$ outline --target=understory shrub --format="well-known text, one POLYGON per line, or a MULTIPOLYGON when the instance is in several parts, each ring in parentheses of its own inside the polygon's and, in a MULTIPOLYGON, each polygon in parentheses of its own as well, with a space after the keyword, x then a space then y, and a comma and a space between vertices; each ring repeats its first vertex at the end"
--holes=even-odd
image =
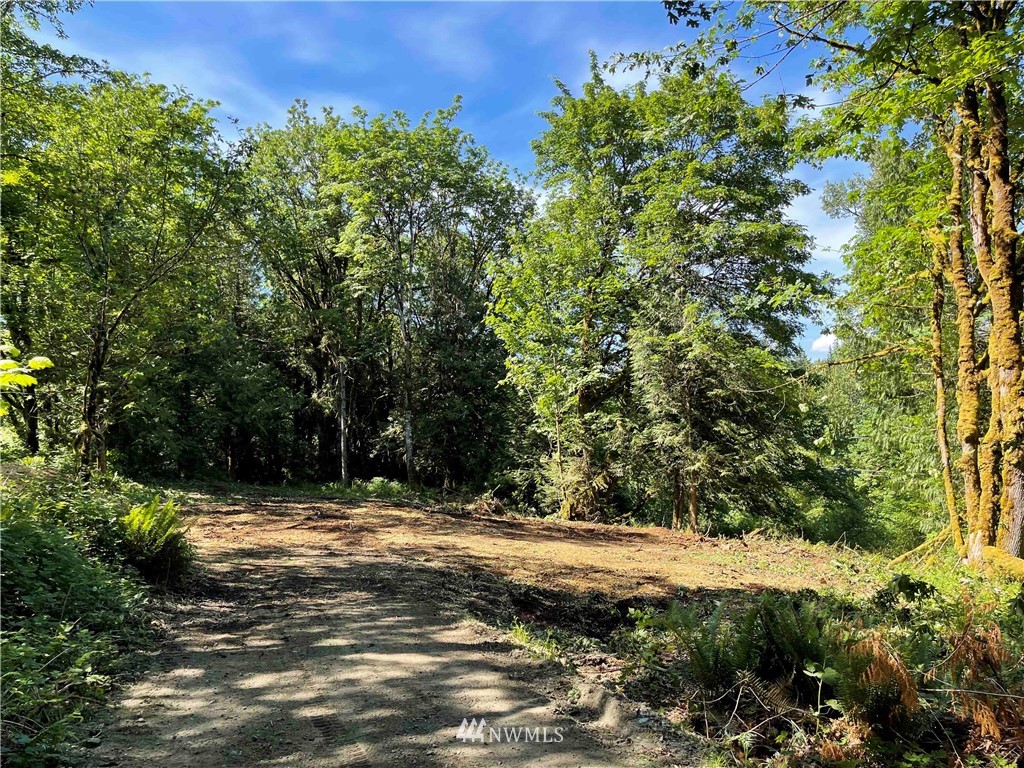
POLYGON ((146 590, 140 583, 83 553, 67 530, 5 503, 0 528, 3 545, 2 572, 2 631, 0 637, 3 736, 0 744, 4 765, 45 765, 57 759, 73 725, 79 722, 87 706, 100 700, 111 685, 111 676, 121 668, 119 651, 135 645, 147 631, 145 616, 146 590))
POLYGON ((84 488, 67 474, 47 477, 46 482, 22 483, 6 492, 5 506, 20 508, 26 515, 63 528, 84 553, 116 569, 133 568, 151 583, 170 586, 183 577, 192 559, 192 551, 188 543, 177 506, 170 500, 163 503, 144 487, 118 478, 94 478, 92 488, 84 488))
POLYGON ((131 653, 150 633, 147 607, 149 590, 140 577, 167 585, 182 575, 191 555, 175 506, 156 502, 135 506, 139 490, 95 482, 92 489, 84 489, 68 477, 48 472, 6 480, 0 507, 0 536, 3 548, 0 581, 0 655, 2 659, 2 733, 0 749, 4 766, 38 766, 66 764, 80 724, 91 706, 103 700, 131 653))
POLYGON ((715 735, 732 748, 738 761, 791 757, 799 761, 827 757, 826 763, 944 765, 968 754, 1006 761, 1024 760, 1024 637, 1017 586, 997 586, 984 589, 984 601, 963 584, 957 594, 902 574, 871 600, 854 603, 812 595, 792 596, 766 593, 752 603, 722 601, 703 610, 674 603, 666 612, 642 611, 634 613, 635 625, 617 640, 630 662, 626 670, 627 683, 645 685, 665 706, 685 706, 699 731, 715 735))
POLYGON ((185 530, 179 516, 177 508, 171 500, 161 504, 158 497, 148 503, 133 507, 121 521, 124 527, 125 561, 137 569, 144 578, 152 583, 167 584, 180 580, 189 567, 193 557, 193 551, 185 535, 185 530))

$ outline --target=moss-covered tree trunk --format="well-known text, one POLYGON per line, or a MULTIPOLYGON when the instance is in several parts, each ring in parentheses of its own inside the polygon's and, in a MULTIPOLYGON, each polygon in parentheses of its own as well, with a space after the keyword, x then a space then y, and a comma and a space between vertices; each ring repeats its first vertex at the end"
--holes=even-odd
MULTIPOLYGON (((969 275, 964 239, 963 202, 964 181, 963 124, 957 124, 944 144, 951 168, 950 187, 946 208, 949 236, 946 268, 956 301, 957 348, 957 373, 956 390, 957 412, 956 431, 960 449, 959 466, 962 477, 965 516, 970 528, 977 519, 981 494, 981 484, 978 465, 978 448, 980 436, 979 420, 981 412, 979 392, 980 386, 976 352, 975 312, 979 301, 975 287, 969 275)), ((961 551, 964 546, 963 538, 954 530, 954 541, 961 551)))
MULTIPOLYGON (((968 86, 958 108, 966 132, 965 165, 970 174, 970 191, 969 222, 972 238, 972 246, 978 269, 987 288, 992 272, 992 258, 988 216, 989 183, 986 164, 982 149, 983 130, 976 91, 973 86, 968 86)), ((968 518, 967 557, 972 564, 981 565, 984 548, 994 544, 999 488, 1000 443, 999 438, 999 411, 996 391, 993 387, 994 368, 989 364, 988 383, 992 395, 987 429, 978 441, 978 469, 980 490, 976 514, 968 518)), ((980 433, 982 415, 978 412, 977 422, 980 433)))
POLYGON ((1009 139, 1009 119, 1003 83, 989 79, 985 87, 990 123, 984 150, 988 163, 991 209, 991 267, 987 282, 992 308, 992 325, 989 348, 993 401, 998 402, 1001 461, 1001 490, 998 513, 999 522, 996 546, 1011 555, 1019 557, 1024 529, 1024 395, 1021 378, 1022 354, 1021 325, 1022 290, 1021 279, 1016 262, 1015 185, 1011 177, 1009 139))
POLYGON ((950 528, 957 548, 962 549, 964 544, 951 463, 947 423, 947 401, 942 340, 942 318, 945 300, 945 290, 944 277, 946 258, 945 244, 937 237, 932 247, 933 255, 933 267, 932 271, 933 293, 930 324, 931 336, 931 363, 935 392, 935 420, 936 438, 941 467, 945 500, 950 521, 950 528))

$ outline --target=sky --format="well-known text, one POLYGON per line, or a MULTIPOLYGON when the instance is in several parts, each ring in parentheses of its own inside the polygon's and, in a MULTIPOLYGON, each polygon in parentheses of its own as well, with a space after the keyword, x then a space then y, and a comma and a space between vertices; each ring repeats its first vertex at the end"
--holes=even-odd
MULTIPOLYGON (((588 78, 590 50, 603 62, 615 53, 661 49, 693 35, 694 31, 670 25, 660 2, 280 2, 97 2, 63 19, 67 39, 58 41, 45 31, 39 36, 66 51, 108 61, 115 69, 149 74, 154 81, 186 87, 194 96, 220 101, 217 112, 229 137, 241 127, 262 123, 283 125, 289 106, 301 97, 315 110, 327 105, 346 116, 356 104, 372 113, 400 110, 415 117, 450 104, 457 94, 462 96, 462 111, 457 122, 499 159, 527 174, 534 169, 530 142, 546 127, 539 114, 557 93, 556 79, 576 90, 588 78)), ((853 221, 829 219, 820 208, 820 195, 826 181, 846 178, 858 168, 854 162, 834 161, 820 169, 802 165, 794 173, 813 190, 793 203, 789 213, 815 239, 813 270, 842 274, 839 249, 853 234, 853 221)), ((747 91, 750 99, 776 93, 807 93, 804 80, 809 51, 798 51, 773 73, 747 91)), ((826 355, 833 338, 809 322, 801 344, 813 359, 826 355)), ((608 76, 611 84, 625 86, 635 81, 636 73, 620 72, 608 76)), ((741 62, 739 74, 753 81, 751 73, 741 62)))

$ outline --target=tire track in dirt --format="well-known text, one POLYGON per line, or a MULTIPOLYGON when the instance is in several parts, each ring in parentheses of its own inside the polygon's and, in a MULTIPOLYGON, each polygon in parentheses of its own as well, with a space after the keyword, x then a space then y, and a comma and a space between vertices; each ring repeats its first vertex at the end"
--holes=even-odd
POLYGON ((468 621, 451 621, 427 603, 381 589, 374 571, 380 564, 355 556, 296 547, 205 547, 199 542, 209 581, 204 597, 171 606, 169 637, 158 653, 158 668, 129 688, 89 760, 95 766, 220 768, 226 766, 390 767, 533 766, 540 768, 629 765, 633 762, 625 752, 564 716, 528 682, 552 671, 537 663, 514 656, 493 629, 468 621), (462 719, 476 717, 497 728, 562 728, 561 742, 463 743, 455 738, 462 719))

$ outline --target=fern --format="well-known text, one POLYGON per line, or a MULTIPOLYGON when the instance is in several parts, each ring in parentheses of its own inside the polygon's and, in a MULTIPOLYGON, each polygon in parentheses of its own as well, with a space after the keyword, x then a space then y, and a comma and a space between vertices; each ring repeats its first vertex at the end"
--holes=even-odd
POLYGON ((738 680, 741 685, 750 690, 761 704, 767 709, 777 714, 783 714, 799 708, 799 704, 790 695, 791 680, 783 680, 772 682, 762 680, 755 674, 749 671, 744 671, 739 674, 738 680))
POLYGON ((722 691, 734 685, 740 672, 753 667, 759 654, 761 633, 756 609, 748 610, 737 625, 728 621, 725 603, 719 603, 706 619, 701 619, 693 609, 684 609, 676 602, 659 620, 660 625, 675 635, 680 649, 684 651, 689 665, 689 677, 707 691, 722 691))
POLYGON ((159 499, 155 497, 150 503, 133 507, 121 521, 125 531, 124 537, 127 548, 126 561, 137 569, 144 578, 155 583, 167 584, 180 578, 188 568, 193 556, 193 551, 187 540, 176 506, 170 501, 160 505, 159 499))
POLYGON ((755 669, 762 680, 786 680, 790 694, 802 703, 811 703, 821 697, 820 683, 803 673, 812 665, 826 665, 834 653, 824 634, 825 616, 814 603, 765 595, 759 607, 759 617, 764 636, 762 649, 755 669))

